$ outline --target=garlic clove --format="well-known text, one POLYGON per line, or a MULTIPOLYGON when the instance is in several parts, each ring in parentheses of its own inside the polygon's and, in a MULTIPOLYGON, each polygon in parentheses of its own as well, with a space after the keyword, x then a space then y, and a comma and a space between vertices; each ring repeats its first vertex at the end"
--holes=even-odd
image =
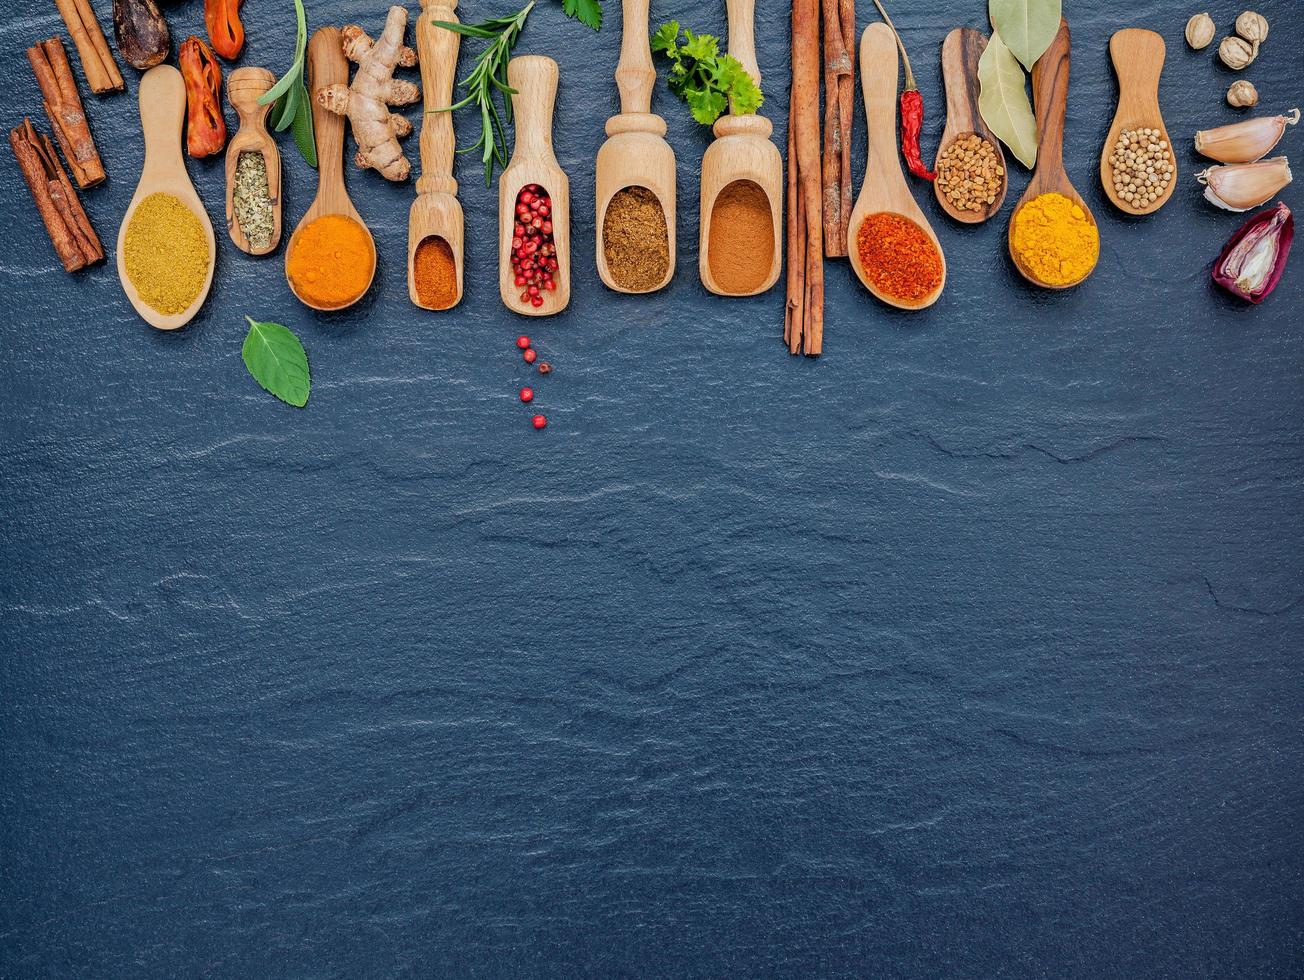
POLYGON ((1271 293, 1282 277, 1293 240, 1293 217, 1286 204, 1279 202, 1275 207, 1251 217, 1227 243, 1212 266, 1212 278, 1215 283, 1235 295, 1252 303, 1259 303, 1271 293))
POLYGON ((1217 206, 1232 211, 1244 211, 1265 203, 1291 182, 1292 177, 1287 158, 1283 156, 1253 163, 1226 165, 1211 167, 1196 176, 1205 187, 1205 198, 1217 206))
POLYGON ((1254 118, 1208 130, 1198 131, 1195 136, 1195 150, 1205 156, 1222 163, 1235 164, 1256 162, 1266 156, 1279 142, 1288 125, 1294 126, 1300 119, 1300 109, 1293 109, 1289 115, 1254 118))

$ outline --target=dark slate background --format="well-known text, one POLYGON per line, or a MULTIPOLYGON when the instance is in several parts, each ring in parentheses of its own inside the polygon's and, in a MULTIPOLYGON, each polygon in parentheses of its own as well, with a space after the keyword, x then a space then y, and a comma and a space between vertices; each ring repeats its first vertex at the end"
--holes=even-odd
MULTIPOLYGON (((1301 261, 1263 308, 1247 308, 1209 286, 1208 263, 1241 220, 1201 201, 1189 141, 1194 129, 1235 118, 1221 98, 1233 75, 1180 43, 1187 10, 1165 3, 1069 2, 1075 52, 1066 159, 1101 223, 1104 253, 1094 278, 1068 294, 1036 292, 1014 277, 1003 246, 1010 209, 981 229, 956 228, 926 199, 950 260, 947 292, 926 314, 889 312, 830 262, 825 357, 791 359, 780 346, 782 291, 733 303, 706 295, 696 279, 698 165, 710 135, 659 89, 680 166, 679 273, 663 294, 622 298, 602 289, 593 271, 592 161, 616 101, 617 14, 596 38, 541 0, 518 48, 562 61, 557 146, 574 191, 576 297, 566 315, 540 323, 505 313, 494 288, 495 202, 470 158, 459 167, 471 246, 466 301, 451 315, 422 314, 407 302, 403 261, 411 188, 350 171, 351 190, 381 249, 376 287, 353 312, 317 317, 289 297, 280 255, 251 260, 222 239, 213 295, 186 330, 160 334, 133 316, 110 265, 73 277, 58 270, 6 152, 0 182, 5 238, 0 474, 0 975, 7 977, 735 976, 1298 977, 1304 974, 1304 688, 1299 661, 1304 618, 1301 261), (1153 26, 1170 42, 1162 96, 1183 172, 1179 193, 1157 217, 1132 221, 1109 209, 1093 176, 1115 96, 1106 39, 1121 26, 1153 26), (240 361, 245 314, 289 324, 309 349, 315 387, 307 410, 291 410, 256 388, 240 361), (522 365, 512 339, 527 329, 556 371, 544 379, 522 365), (535 433, 515 391, 533 382, 550 427, 535 433)), ((112 181, 86 198, 100 235, 111 245, 141 164, 132 70, 130 94, 87 102, 112 181)), ((941 130, 938 49, 949 28, 985 24, 978 1, 896 5, 929 105, 929 154, 941 130)), ((1251 70, 1269 112, 1302 102, 1299 4, 1264 0, 1272 34, 1251 70)), ((6 124, 40 108, 22 48, 61 29, 51 4, 2 2, 6 124)), ((248 0, 245 62, 284 70, 293 33, 289 0, 248 0)), ((788 6, 763 0, 757 27, 771 119, 786 119, 788 6)), ((313 195, 312 175, 286 144, 287 220, 296 222, 313 195)), ((675 0, 652 12, 723 34, 724 7, 675 0)), ((312 3, 310 21, 381 23, 382 5, 312 3)), ((214 219, 221 213, 221 161, 190 165, 214 219)), ((200 3, 166 7, 177 41, 203 24, 200 3)), ((466 21, 511 8, 467 2, 466 21)), ((1239 7, 1211 10, 1224 29, 1239 7)))

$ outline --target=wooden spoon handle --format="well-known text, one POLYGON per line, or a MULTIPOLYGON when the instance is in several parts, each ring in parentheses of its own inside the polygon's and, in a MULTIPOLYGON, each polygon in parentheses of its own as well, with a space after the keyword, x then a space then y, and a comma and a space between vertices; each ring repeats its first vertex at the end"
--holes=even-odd
POLYGON ((977 82, 977 64, 987 45, 987 38, 980 32, 971 28, 957 28, 946 37, 942 50, 942 64, 946 95, 948 124, 952 137, 971 132, 985 132, 977 102, 979 92, 977 82))
POLYGON ((318 197, 322 197, 325 189, 343 191, 343 167, 344 118, 323 107, 317 97, 318 91, 332 84, 348 84, 348 63, 343 53, 340 31, 334 27, 321 27, 311 36, 308 49, 309 69, 309 81, 307 86, 312 103, 311 107, 318 161, 319 183, 318 197))
POLYGON ((275 78, 269 70, 259 67, 243 67, 232 72, 228 78, 227 89, 228 100, 239 116, 241 125, 262 128, 263 121, 271 107, 270 103, 266 105, 259 105, 258 100, 275 84, 275 78))
POLYGON ((1037 173, 1053 174, 1062 170, 1062 147, 1069 80, 1070 58, 1070 35, 1066 20, 1062 19, 1059 30, 1047 49, 1034 65, 1032 74, 1035 114, 1039 136, 1036 166, 1037 173))
POLYGON ((890 173, 900 174, 896 148, 897 105, 899 64, 895 36, 885 23, 872 23, 863 32, 860 53, 860 68, 866 116, 868 149, 866 179, 882 183, 890 173))
POLYGON ((443 192, 455 194, 458 185, 452 177, 455 149, 455 136, 451 111, 436 111, 450 106, 460 45, 460 34, 435 25, 434 21, 457 23, 456 8, 458 0, 431 0, 424 7, 416 26, 416 40, 422 79, 424 113, 420 137, 421 175, 417 182, 417 193, 443 192))
POLYGON ((147 175, 156 176, 178 172, 186 173, 181 150, 181 134, 186 105, 185 85, 181 73, 170 65, 159 65, 147 71, 142 77, 139 88, 139 106, 145 145, 145 158, 142 176, 142 183, 147 175))
POLYGON ((515 123, 515 143, 512 161, 527 160, 557 165, 552 145, 552 122, 559 77, 558 64, 550 58, 542 56, 520 56, 510 60, 507 73, 509 86, 517 91, 512 100, 515 123))
POLYGON ((650 52, 648 32, 649 0, 622 0, 622 40, 620 56, 615 74, 615 78, 620 95, 622 113, 649 113, 656 75, 650 52))
POLYGON ((726 0, 728 29, 728 53, 737 59, 759 86, 761 79, 755 51, 754 34, 754 18, 755 0, 726 0))
POLYGON ((1141 29, 1124 29, 1112 34, 1109 47, 1111 56, 1120 85, 1120 103, 1124 98, 1140 96, 1152 101, 1157 107, 1159 82, 1166 54, 1165 44, 1162 36, 1152 31, 1141 29))

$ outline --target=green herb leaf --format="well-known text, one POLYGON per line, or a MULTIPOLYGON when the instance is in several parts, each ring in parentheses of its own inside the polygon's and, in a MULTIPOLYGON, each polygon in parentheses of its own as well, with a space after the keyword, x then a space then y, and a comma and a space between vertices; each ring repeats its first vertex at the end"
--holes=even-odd
POLYGON ((703 125, 712 125, 726 109, 735 115, 753 114, 763 104, 763 95, 756 82, 736 58, 719 54, 719 40, 712 35, 696 35, 689 29, 683 29, 684 42, 679 44, 680 26, 676 20, 662 25, 650 38, 652 53, 664 56, 670 63, 667 81, 670 91, 687 104, 694 118, 703 125))
POLYGON ((595 31, 601 30, 603 10, 598 0, 562 0, 564 13, 569 17, 573 18, 595 31))
POLYGON ((980 87, 979 108, 983 121, 1025 166, 1031 169, 1036 163, 1038 133, 1036 121, 1025 88, 1025 76, 1018 61, 998 33, 994 32, 979 60, 977 72, 980 87))
POLYGON ((306 352, 297 337, 283 325, 272 322, 259 322, 245 316, 250 326, 242 348, 242 357, 248 371, 261 387, 289 405, 302 408, 306 405, 310 390, 310 376, 306 352))
POLYGON ((271 89, 259 98, 258 103, 264 105, 275 102, 269 116, 269 123, 277 133, 293 126, 294 142, 307 163, 313 167, 317 166, 311 114, 311 99, 304 84, 305 51, 308 37, 305 11, 301 0, 294 0, 296 13, 296 32, 295 55, 290 67, 271 89))
POLYGON ((293 136, 297 147, 306 162, 313 167, 317 167, 317 156, 315 146, 315 137, 310 100, 306 88, 301 81, 298 87, 299 93, 296 112, 292 120, 293 136))
POLYGON ((1000 35, 1011 52, 1029 71, 1049 46, 1059 29, 1062 7, 1061 0, 989 0, 989 14, 994 31, 1000 35))

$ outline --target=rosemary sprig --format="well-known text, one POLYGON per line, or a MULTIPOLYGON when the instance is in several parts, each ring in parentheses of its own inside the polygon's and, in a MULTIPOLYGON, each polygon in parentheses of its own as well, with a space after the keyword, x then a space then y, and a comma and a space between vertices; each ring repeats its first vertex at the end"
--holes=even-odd
POLYGON ((521 10, 510 16, 490 19, 474 25, 436 21, 435 25, 468 37, 483 39, 489 42, 486 48, 477 56, 473 70, 459 85, 467 90, 466 97, 447 108, 433 111, 452 111, 474 103, 478 107, 481 118, 481 133, 476 143, 457 152, 482 151, 486 187, 491 184, 495 164, 506 167, 507 161, 505 123, 511 123, 512 111, 510 96, 517 93, 507 84, 507 67, 515 43, 536 0, 530 0, 521 10))

